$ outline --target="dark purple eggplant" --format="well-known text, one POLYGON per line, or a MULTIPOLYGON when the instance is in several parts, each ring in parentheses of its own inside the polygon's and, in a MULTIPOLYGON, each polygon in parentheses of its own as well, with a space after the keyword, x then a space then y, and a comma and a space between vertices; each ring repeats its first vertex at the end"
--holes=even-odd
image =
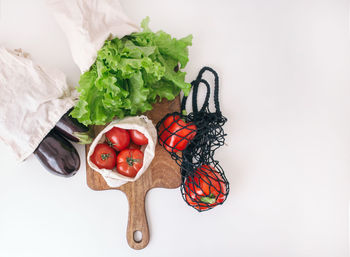
POLYGON ((66 113, 64 114, 55 126, 54 130, 55 130, 62 135, 68 139, 74 142, 76 142, 82 144, 88 144, 92 142, 92 138, 90 137, 90 133, 89 128, 82 124, 77 120, 69 115, 72 109, 71 109, 66 113))
POLYGON ((67 177, 73 176, 79 169, 80 165, 80 160, 78 152, 72 144, 62 136, 53 130, 42 140, 42 141, 34 152, 36 156, 45 168, 50 172, 56 175, 67 177))

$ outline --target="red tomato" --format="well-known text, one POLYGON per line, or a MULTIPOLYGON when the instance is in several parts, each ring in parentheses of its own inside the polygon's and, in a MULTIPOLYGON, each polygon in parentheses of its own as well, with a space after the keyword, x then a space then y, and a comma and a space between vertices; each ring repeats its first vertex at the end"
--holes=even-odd
POLYGON ((174 114, 167 117, 160 125, 158 129, 159 143, 164 146, 165 149, 169 152, 173 152, 175 153, 179 151, 183 151, 195 136, 197 132, 197 126, 192 123, 186 123, 178 114, 174 114))
POLYGON ((135 177, 137 173, 141 168, 143 165, 143 152, 137 149, 125 149, 118 154, 117 159, 117 171, 122 175, 129 177, 135 177))
POLYGON ((98 168, 113 169, 116 165, 116 161, 117 157, 115 152, 114 149, 105 143, 101 143, 103 144, 97 144, 92 155, 91 154, 90 159, 98 168))
POLYGON ((113 127, 112 129, 105 133, 105 136, 108 144, 116 150, 119 151, 121 151, 128 147, 128 146, 130 143, 130 136, 128 131, 124 129, 116 127, 113 127))
POLYGON ((144 145, 148 144, 148 140, 145 135, 137 130, 129 130, 131 138, 131 139, 135 144, 140 145, 144 145))

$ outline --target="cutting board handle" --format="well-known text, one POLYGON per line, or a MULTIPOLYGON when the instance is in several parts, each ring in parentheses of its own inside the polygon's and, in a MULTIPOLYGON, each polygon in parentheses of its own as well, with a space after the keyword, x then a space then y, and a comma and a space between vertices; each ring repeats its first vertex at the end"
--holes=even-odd
MULTIPOLYGON (((127 230, 127 235, 126 235, 129 246, 134 249, 139 250, 144 248, 148 245, 149 241, 149 231, 147 219, 145 209, 145 197, 147 192, 140 190, 130 190, 134 192, 126 192, 128 200, 129 206, 128 223, 127 230), (140 237, 141 234, 141 239, 140 237)), ((137 188, 132 188, 135 189, 137 188)))

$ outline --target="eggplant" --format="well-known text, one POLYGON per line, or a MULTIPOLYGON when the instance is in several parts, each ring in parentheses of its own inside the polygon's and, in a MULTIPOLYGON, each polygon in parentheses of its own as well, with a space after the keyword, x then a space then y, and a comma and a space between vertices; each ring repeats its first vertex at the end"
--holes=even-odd
POLYGON ((57 123, 54 128, 55 132, 56 131, 68 139, 74 142, 76 142, 82 144, 88 144, 92 142, 92 138, 90 136, 90 131, 88 127, 83 124, 82 124, 77 120, 69 115, 69 114, 73 108, 66 113, 65 113, 57 123))
POLYGON ((62 136, 53 130, 51 130, 49 134, 45 137, 34 152, 35 155, 39 160, 44 167, 50 172, 56 175, 66 177, 70 177, 74 175, 79 169, 80 165, 80 160, 78 152, 72 144, 62 136))

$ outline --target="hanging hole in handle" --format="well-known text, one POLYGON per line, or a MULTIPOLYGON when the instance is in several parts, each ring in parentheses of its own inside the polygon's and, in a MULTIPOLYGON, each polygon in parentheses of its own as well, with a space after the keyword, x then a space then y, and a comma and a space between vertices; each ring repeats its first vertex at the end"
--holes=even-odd
POLYGON ((136 230, 135 232, 134 230, 133 237, 133 238, 136 243, 140 243, 142 240, 142 232, 138 230, 136 230))

